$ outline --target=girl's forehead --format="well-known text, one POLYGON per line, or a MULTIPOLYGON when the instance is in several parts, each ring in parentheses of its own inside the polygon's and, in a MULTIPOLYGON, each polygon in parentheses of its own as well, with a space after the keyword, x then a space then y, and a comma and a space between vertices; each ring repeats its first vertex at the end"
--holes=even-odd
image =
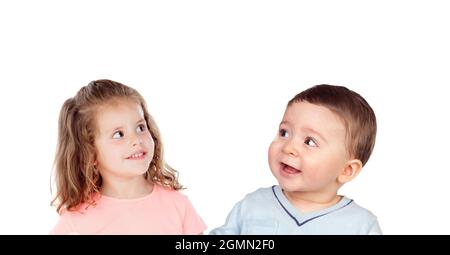
POLYGON ((103 107, 112 107, 110 108, 118 107, 126 105, 139 105, 140 107, 140 101, 134 98, 130 97, 131 98, 123 97, 114 97, 105 101, 98 106, 103 107))
POLYGON ((118 98, 114 98, 116 99, 111 99, 97 106, 97 111, 96 109, 97 114, 103 115, 106 114, 121 114, 135 111, 139 113, 143 114, 143 110, 140 103, 137 100, 118 98))
POLYGON ((140 104, 134 101, 130 100, 122 100, 109 103, 99 106, 97 110, 96 109, 95 119, 97 126, 97 128, 101 131, 105 129, 109 129, 112 127, 118 127, 132 123, 136 123, 144 119, 144 112, 140 104))

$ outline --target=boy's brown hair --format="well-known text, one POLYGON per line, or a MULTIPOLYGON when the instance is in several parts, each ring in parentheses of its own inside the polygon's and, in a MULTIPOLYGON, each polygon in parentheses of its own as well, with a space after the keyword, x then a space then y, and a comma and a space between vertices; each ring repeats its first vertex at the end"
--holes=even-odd
POLYGON ((366 164, 373 150, 375 144, 377 127, 375 113, 365 99, 357 93, 345 87, 325 84, 321 84, 310 88, 298 94, 288 102, 288 107, 294 103, 304 101, 309 103, 326 107, 341 118, 344 123, 346 130, 347 149, 352 157, 361 160, 363 166, 366 164))

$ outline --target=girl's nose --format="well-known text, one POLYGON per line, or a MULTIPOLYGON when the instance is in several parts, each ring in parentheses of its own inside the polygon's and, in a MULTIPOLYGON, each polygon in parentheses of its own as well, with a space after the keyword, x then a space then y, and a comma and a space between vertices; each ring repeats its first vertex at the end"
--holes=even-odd
POLYGON ((138 145, 142 144, 142 140, 140 136, 136 135, 132 138, 132 145, 133 147, 138 145))

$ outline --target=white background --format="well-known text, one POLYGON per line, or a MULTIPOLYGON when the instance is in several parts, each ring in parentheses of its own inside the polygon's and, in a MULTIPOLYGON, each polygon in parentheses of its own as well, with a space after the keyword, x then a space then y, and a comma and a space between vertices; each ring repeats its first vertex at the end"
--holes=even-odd
POLYGON ((307 1, 195 1, 27 1, 0 1, 0 206, 0 234, 46 234, 54 225, 58 216, 51 206, 50 178, 56 145, 58 112, 63 102, 92 79, 109 78, 136 88, 145 98, 163 136, 167 162, 180 171, 180 181, 188 188, 185 192, 210 229, 222 224, 233 205, 250 192, 276 183, 269 170, 267 160, 268 146, 275 135, 287 101, 296 94, 311 86, 323 83, 343 85, 362 94, 376 111, 378 122, 378 135, 374 153, 360 176, 342 188, 341 192, 376 214, 385 234, 450 234, 449 177, 449 100, 447 96, 450 74, 449 6, 445 1, 307 1))

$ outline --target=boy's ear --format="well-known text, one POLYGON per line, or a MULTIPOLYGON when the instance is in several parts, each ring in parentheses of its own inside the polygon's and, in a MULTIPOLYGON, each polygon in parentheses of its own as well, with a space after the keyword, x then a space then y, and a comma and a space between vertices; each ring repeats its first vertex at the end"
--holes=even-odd
POLYGON ((338 182, 342 184, 348 182, 357 176, 360 172, 362 168, 362 164, 361 160, 357 159, 351 159, 353 160, 349 160, 343 169, 338 177, 338 182))

